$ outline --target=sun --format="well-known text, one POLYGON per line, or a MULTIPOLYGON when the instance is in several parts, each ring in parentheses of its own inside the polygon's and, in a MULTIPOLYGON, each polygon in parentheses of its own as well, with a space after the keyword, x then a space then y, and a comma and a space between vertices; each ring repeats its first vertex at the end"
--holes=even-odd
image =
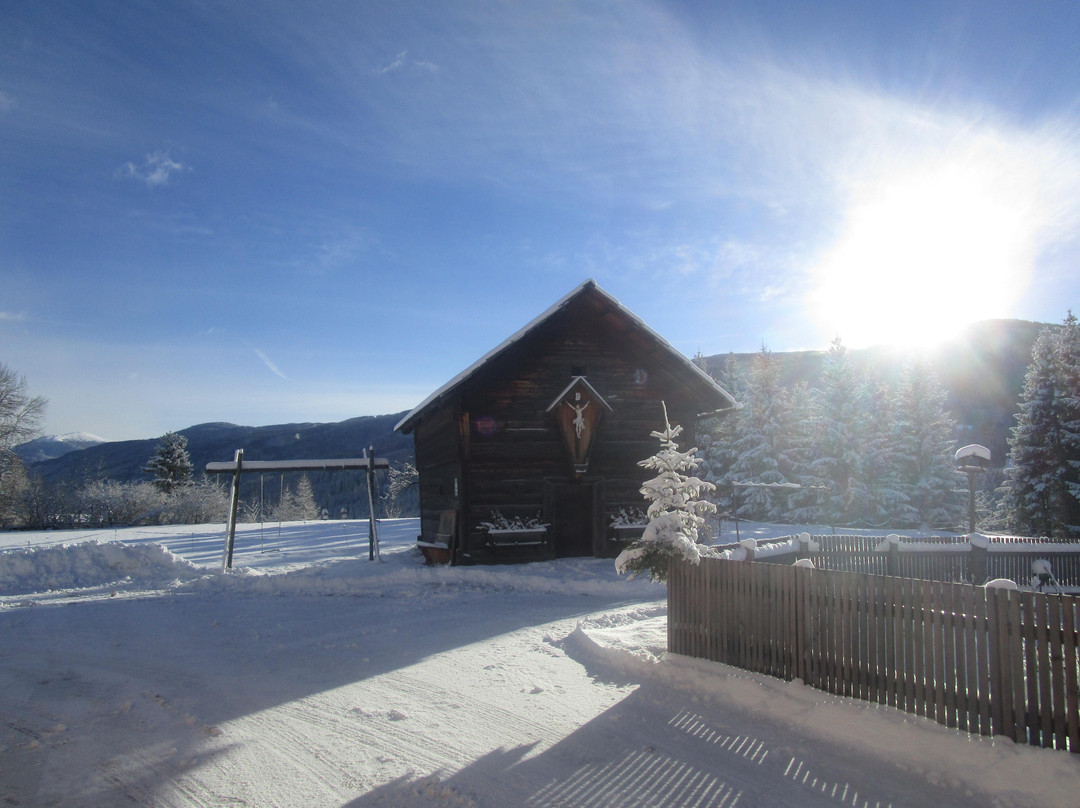
POLYGON ((1018 198, 1010 196, 1008 188, 992 186, 986 174, 958 165, 878 182, 857 196, 846 214, 838 240, 816 268, 815 309, 825 333, 837 334, 851 348, 883 343, 904 346, 931 346, 950 336, 971 321, 1005 315, 1024 284, 1032 256, 1029 217, 1018 198))

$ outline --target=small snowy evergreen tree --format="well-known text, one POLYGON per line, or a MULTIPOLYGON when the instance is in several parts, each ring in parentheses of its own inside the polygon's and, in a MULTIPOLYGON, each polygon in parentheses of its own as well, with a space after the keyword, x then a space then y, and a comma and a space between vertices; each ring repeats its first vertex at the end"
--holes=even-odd
POLYGON ((169 493, 178 487, 191 484, 192 474, 192 464, 187 449, 187 438, 171 431, 160 437, 154 454, 143 469, 154 477, 153 483, 162 492, 169 493))
POLYGON ((661 442, 661 450, 655 455, 637 464, 657 472, 657 476, 641 485, 641 493, 649 503, 647 513, 648 523, 641 538, 633 542, 616 559, 616 569, 621 574, 629 572, 634 576, 647 572, 652 581, 666 581, 670 558, 679 558, 696 563, 700 560, 699 532, 705 525, 705 514, 715 512, 715 505, 699 498, 702 493, 712 491, 713 485, 692 475, 703 461, 696 455, 697 447, 681 452, 675 440, 682 432, 682 427, 669 422, 666 406, 662 401, 665 424, 664 431, 654 431, 650 434, 661 442))
POLYGON ((270 517, 273 521, 305 521, 318 519, 320 512, 314 498, 312 485, 308 477, 305 473, 299 480, 295 492, 291 487, 287 487, 282 491, 281 498, 277 506, 271 510, 270 517))

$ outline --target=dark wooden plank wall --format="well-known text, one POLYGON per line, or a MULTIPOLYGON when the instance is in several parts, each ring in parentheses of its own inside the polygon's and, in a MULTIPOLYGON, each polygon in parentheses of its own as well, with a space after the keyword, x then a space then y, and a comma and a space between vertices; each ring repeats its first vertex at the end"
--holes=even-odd
POLYGON ((638 489, 648 473, 636 464, 659 449, 659 442, 649 433, 664 426, 660 400, 666 400, 672 423, 682 421, 685 431, 692 437, 696 410, 689 391, 674 378, 669 369, 652 358, 635 353, 637 346, 613 337, 610 329, 593 319, 568 311, 542 325, 520 344, 509 348, 471 381, 459 407, 470 414, 470 450, 466 477, 469 505, 467 516, 471 544, 483 538, 475 526, 496 510, 509 517, 543 516, 544 481, 576 479, 552 413, 544 411, 575 375, 584 375, 613 409, 603 415, 585 480, 604 479, 603 523, 606 528, 611 514, 620 508, 645 504, 638 489))
POLYGON ((428 540, 433 540, 439 528, 441 512, 445 510, 457 510, 460 504, 459 497, 455 497, 455 480, 461 481, 460 439, 453 407, 444 407, 437 410, 418 424, 415 430, 415 454, 417 467, 420 472, 420 491, 421 535, 428 540))

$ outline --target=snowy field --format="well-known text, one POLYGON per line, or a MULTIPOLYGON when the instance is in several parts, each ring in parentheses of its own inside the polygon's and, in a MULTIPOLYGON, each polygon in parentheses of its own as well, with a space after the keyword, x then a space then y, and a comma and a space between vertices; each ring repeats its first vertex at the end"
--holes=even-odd
MULTIPOLYGON (((618 578, 610 560, 579 559, 515 566, 425 568, 415 546, 417 519, 382 521, 381 561, 369 562, 366 522, 241 525, 232 575, 220 575, 223 526, 179 526, 86 532, 0 533, 0 804, 28 806, 448 806, 560 808, 630 806, 857 806, 988 806, 1076 808, 1080 803, 1080 757, 959 734, 922 719, 711 663, 666 655, 664 586, 618 578)), ((791 533, 793 529, 741 524, 741 535, 759 538, 791 533)))

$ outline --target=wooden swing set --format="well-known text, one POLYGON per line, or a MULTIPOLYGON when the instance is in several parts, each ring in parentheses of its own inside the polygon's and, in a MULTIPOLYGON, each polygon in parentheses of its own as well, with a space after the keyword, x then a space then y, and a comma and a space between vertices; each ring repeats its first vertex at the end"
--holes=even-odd
POLYGON ((379 469, 390 469, 389 460, 382 458, 375 458, 373 445, 359 458, 337 459, 306 459, 275 461, 243 461, 244 449, 236 449, 234 461, 206 463, 205 473, 229 473, 233 475, 228 523, 222 561, 222 573, 231 570, 232 566, 241 477, 244 472, 277 472, 362 470, 366 473, 369 510, 369 560, 376 560, 379 556, 378 540, 374 506, 375 496, 374 472, 379 469))

